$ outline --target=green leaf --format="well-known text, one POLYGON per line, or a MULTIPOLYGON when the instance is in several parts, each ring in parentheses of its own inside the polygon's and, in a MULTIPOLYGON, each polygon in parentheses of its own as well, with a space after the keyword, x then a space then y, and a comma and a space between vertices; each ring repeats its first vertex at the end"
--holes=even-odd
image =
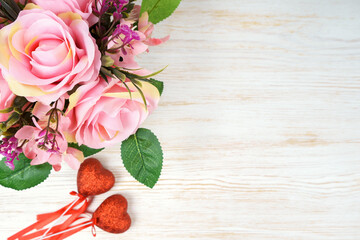
POLYGON ((30 188, 35 186, 41 183, 46 179, 47 179, 51 171, 52 167, 51 165, 47 163, 40 165, 30 165, 31 159, 26 158, 24 154, 20 154, 19 157, 20 161, 16 160, 14 161, 15 169, 13 170, 9 169, 5 164, 6 157, 0 161, 0 185, 17 190, 22 190, 30 188))
MULTIPOLYGON (((126 75, 127 79, 128 77, 134 85, 139 85, 141 86, 139 81, 143 81, 148 82, 157 88, 160 94, 161 95, 163 91, 164 87, 164 86, 163 82, 153 79, 152 78, 148 79, 143 76, 140 76, 126 71, 122 71, 122 73, 126 75)), ((160 72, 164 69, 161 70, 157 72, 160 72)), ((146 77, 148 77, 147 75, 146 77)))
POLYGON ((142 183, 152 189, 160 177, 162 167, 163 159, 163 155, 160 143, 157 138, 149 129, 139 128, 135 134, 130 136, 127 140, 123 141, 121 147, 121 154, 124 165, 128 172, 138 181, 142 183))
POLYGON ((142 98, 143 102, 145 106, 145 109, 147 109, 147 102, 144 94, 142 90, 141 89, 141 83, 136 81, 137 80, 131 80, 132 84, 133 84, 140 94, 142 98), (140 85, 140 88, 139 86, 137 85, 140 85))
POLYGON ((112 71, 110 71, 104 67, 101 67, 100 72, 109 77, 112 78, 114 77, 112 73, 110 72, 112 71))
POLYGON ((84 157, 88 157, 97 153, 103 150, 104 148, 99 149, 95 149, 85 146, 87 145, 82 145, 80 146, 76 143, 69 143, 68 146, 70 147, 75 148, 83 152, 84 156, 84 157))
POLYGON ((0 110, 0 113, 9 113, 14 110, 14 108, 12 105, 11 107, 3 109, 0 110))
POLYGON ((100 76, 104 79, 102 80, 106 80, 104 81, 108 83, 108 80, 106 75, 101 71, 99 72, 100 76))
POLYGON ((114 69, 111 69, 112 73, 120 80, 123 82, 126 81, 126 75, 117 69, 116 68, 112 68, 114 69))
POLYGON ((168 66, 163 67, 165 68, 159 70, 155 72, 145 76, 141 76, 141 77, 146 79, 154 76, 158 74, 159 74, 165 70, 168 66))
POLYGON ((129 94, 131 101, 132 99, 132 94, 130 89, 126 83, 125 81, 121 82, 123 83, 127 90, 129 94))
POLYGON ((15 9, 13 8, 13 4, 11 3, 14 3, 13 0, 10 0, 10 3, 9 3, 4 0, 0 0, 1 6, 5 9, 6 13, 11 16, 11 19, 8 19, 13 21, 17 18, 18 14, 20 11, 19 9, 15 9), (16 11, 19 10, 18 12, 16 11))
POLYGON ((155 24, 165 19, 171 15, 175 10, 178 6, 180 4, 181 0, 144 0, 142 1, 141 10, 141 14, 144 12, 148 12, 149 16, 149 21, 155 24))
POLYGON ((163 82, 150 78, 148 82, 157 88, 160 94, 160 96, 161 96, 163 92, 164 86, 163 82))
POLYGON ((12 9, 16 12, 17 16, 18 16, 18 15, 21 10, 17 3, 13 0, 8 0, 8 2, 12 9))
POLYGON ((111 57, 107 55, 103 55, 101 59, 102 66, 106 67, 110 67, 114 65, 114 61, 111 57))

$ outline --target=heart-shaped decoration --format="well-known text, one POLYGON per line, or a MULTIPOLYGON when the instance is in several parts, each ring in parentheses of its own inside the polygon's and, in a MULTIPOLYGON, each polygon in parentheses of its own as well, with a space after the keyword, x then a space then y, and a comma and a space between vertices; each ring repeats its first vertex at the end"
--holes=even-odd
POLYGON ((98 195, 106 192, 110 190, 114 186, 115 180, 113 173, 103 167, 99 160, 93 158, 89 158, 84 161, 80 166, 78 171, 77 180, 78 192, 85 197, 90 196, 98 195))
POLYGON ((122 233, 129 229, 131 224, 131 219, 127 211, 127 205, 128 207, 127 201, 122 195, 116 194, 118 195, 113 195, 106 199, 97 209, 94 213, 93 217, 96 221, 96 226, 97 226, 105 231, 112 233, 122 233))

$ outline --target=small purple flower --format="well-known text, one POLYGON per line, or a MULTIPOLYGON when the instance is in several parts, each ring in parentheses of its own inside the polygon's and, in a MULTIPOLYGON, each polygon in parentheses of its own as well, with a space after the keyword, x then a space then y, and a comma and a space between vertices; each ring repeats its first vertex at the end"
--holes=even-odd
POLYGON ((116 28, 113 33, 114 38, 119 38, 122 42, 122 51, 125 56, 126 54, 126 52, 123 47, 127 45, 129 45, 132 49, 131 41, 136 40, 140 40, 140 38, 137 32, 132 30, 128 25, 124 24, 118 24, 116 28))
POLYGON ((62 135, 59 133, 53 133, 49 132, 49 129, 51 129, 53 132, 54 130, 50 128, 45 128, 44 129, 40 131, 37 138, 35 138, 38 148, 42 149, 50 153, 58 153, 60 149, 58 145, 57 139, 59 138, 63 139, 62 135))
POLYGON ((99 13, 101 15, 102 15, 109 9, 110 5, 108 0, 103 0, 101 6, 99 13))
POLYGON ((103 0, 100 7, 100 10, 94 9, 94 12, 100 15, 102 15, 106 13, 109 9, 110 7, 114 6, 116 11, 115 11, 113 15, 116 20, 118 20, 120 19, 122 15, 121 13, 124 11, 126 11, 126 8, 124 8, 128 3, 130 1, 126 0, 103 0))
POLYGON ((0 154, 1 154, 6 157, 6 159, 5 164, 12 170, 14 170, 15 166, 14 165, 14 161, 15 159, 19 160, 19 155, 22 151, 22 147, 18 147, 18 139, 14 137, 9 137, 11 138, 4 138, 1 140, 0 147, 0 154))
POLYGON ((114 18, 118 20, 122 17, 122 12, 127 10, 128 9, 124 8, 128 3, 130 1, 126 0, 117 0, 119 1, 114 0, 113 3, 114 7, 115 5, 116 10, 117 11, 113 13, 114 18))

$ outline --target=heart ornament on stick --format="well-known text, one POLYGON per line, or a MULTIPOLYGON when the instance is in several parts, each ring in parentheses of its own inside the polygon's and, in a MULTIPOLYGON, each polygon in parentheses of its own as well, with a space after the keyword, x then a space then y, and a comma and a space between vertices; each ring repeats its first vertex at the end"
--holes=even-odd
POLYGON ((112 172, 104 168, 100 162, 100 161, 94 158, 89 158, 82 163, 78 171, 77 180, 78 193, 85 197, 89 196, 93 196, 98 195, 104 193, 108 191, 113 187, 115 182, 115 178, 112 172))
POLYGON ((105 200, 97 209, 94 213, 93 216, 96 222, 96 226, 97 226, 105 231, 112 233, 122 233, 129 229, 131 223, 131 219, 127 211, 127 200, 121 195, 113 195, 105 200))
POLYGON ((109 170, 105 169, 97 159, 91 158, 86 160, 82 163, 78 172, 77 181, 78 189, 79 193, 71 192, 70 195, 75 195, 78 197, 73 202, 54 212, 37 215, 37 222, 8 238, 8 240, 41 240, 43 239, 58 240, 64 239, 86 228, 92 227, 92 234, 96 237, 95 226, 97 226, 105 231, 112 233, 122 233, 128 230, 131 224, 131 219, 127 211, 128 204, 126 199, 121 195, 117 194, 109 197, 100 205, 91 217, 85 214, 89 203, 88 197, 98 195, 107 192, 113 187, 115 180, 114 176, 109 170), (57 224, 61 219, 64 223, 57 224), (36 230, 35 233, 31 231, 36 230))

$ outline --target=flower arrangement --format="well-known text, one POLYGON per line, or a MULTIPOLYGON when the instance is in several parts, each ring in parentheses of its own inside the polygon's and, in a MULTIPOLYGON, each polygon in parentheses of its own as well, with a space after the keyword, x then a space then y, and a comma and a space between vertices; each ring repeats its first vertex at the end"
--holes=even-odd
POLYGON ((179 4, 181 0, 143 0, 140 7, 132 0, 0 0, 0 132, 2 136, 0 143, 0 152, 4 157, 0 164, 0 184, 6 187, 21 190, 35 186, 44 181, 53 169, 58 172, 65 161, 72 169, 78 169, 84 158, 96 153, 108 146, 121 143, 121 155, 125 167, 134 178, 151 188, 156 184, 161 172, 163 156, 159 141, 150 130, 139 127, 157 106, 163 90, 163 83, 152 78, 164 69, 153 73, 140 67, 136 61, 136 56, 148 52, 150 46, 155 46, 167 41, 169 37, 158 39, 151 37, 155 24, 170 16, 179 4))

